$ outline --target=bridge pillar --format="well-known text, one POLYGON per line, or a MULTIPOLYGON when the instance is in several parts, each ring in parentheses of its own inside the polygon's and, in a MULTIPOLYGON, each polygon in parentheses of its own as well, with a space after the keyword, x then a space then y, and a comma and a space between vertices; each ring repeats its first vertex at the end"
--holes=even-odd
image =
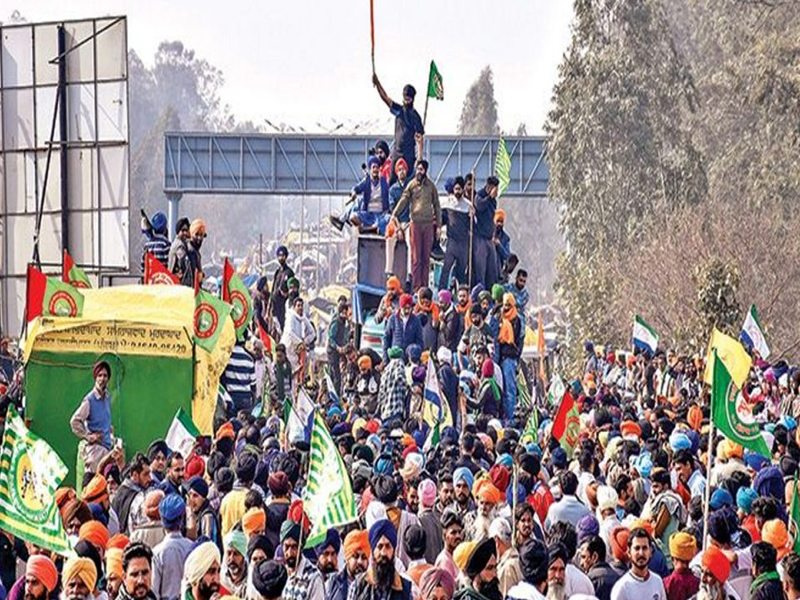
POLYGON ((166 195, 168 202, 168 235, 171 241, 175 236, 175 229, 178 218, 179 205, 182 195, 181 193, 167 192, 166 195))

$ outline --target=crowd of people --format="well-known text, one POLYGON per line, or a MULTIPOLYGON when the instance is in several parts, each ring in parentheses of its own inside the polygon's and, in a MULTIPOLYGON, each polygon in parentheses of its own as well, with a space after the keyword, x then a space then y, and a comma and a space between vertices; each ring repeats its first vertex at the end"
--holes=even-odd
MULTIPOLYGON (((555 600, 596 598, 600 600, 762 600, 800 598, 800 556, 794 550, 796 527, 791 517, 800 453, 800 432, 796 418, 800 396, 800 371, 781 360, 771 364, 756 356, 743 392, 769 444, 770 457, 753 452, 713 432, 703 358, 669 350, 643 354, 586 342, 584 366, 566 386, 578 409, 580 429, 574 441, 554 433, 560 399, 534 394, 519 366, 527 305, 526 272, 517 268, 493 201, 497 183, 491 179, 463 214, 475 213, 477 222, 451 220, 444 260, 456 275, 434 294, 419 258, 429 255, 442 219, 435 187, 429 188, 424 161, 416 161, 416 186, 402 189, 387 220, 383 196, 404 180, 412 149, 395 139, 394 170, 371 160, 371 182, 360 190, 369 214, 373 194, 381 195, 381 218, 351 213, 355 226, 403 229, 402 213, 409 208, 412 244, 412 288, 390 272, 375 320, 386 325, 382 351, 357 347, 349 300, 341 298, 325 339, 328 378, 306 364, 317 333, 305 314, 304 299, 284 246, 278 249, 279 268, 257 282, 251 337, 237 343, 222 379, 230 404, 215 417, 212 435, 200 437, 186 456, 160 440, 128 456, 112 439, 108 385, 115 375, 105 361, 93 368, 94 385, 71 419, 72 432, 83 442, 97 447, 76 486, 59 488, 55 502, 74 553, 66 558, 6 533, 0 536, 0 600, 213 600, 236 597, 245 600, 555 600), (314 401, 347 467, 359 517, 327 531, 323 541, 307 548, 311 525, 301 500, 308 481, 309 439, 287 436, 285 419, 303 388, 314 401), (477 282, 463 281, 465 227, 482 231, 483 264, 473 259, 477 282), (437 439, 424 415, 430 377, 435 377, 442 404, 437 439), (492 221, 480 222, 482 197, 492 221), (281 342, 267 349, 261 331, 281 342), (431 227, 415 234, 415 216, 431 227), (498 246, 504 261, 490 264, 498 246), (414 205, 422 197, 433 210, 414 205), (425 242, 414 251, 414 238, 425 242)), ((165 220, 156 217, 147 225, 153 252, 186 286, 195 284, 206 225, 181 219, 174 242, 165 241, 165 220)), ((413 89, 406 88, 404 107, 389 102, 401 132, 412 131, 413 89)), ((455 206, 465 202, 472 181, 458 179, 451 188, 455 206)), ((0 415, 4 415, 11 398, 0 399, 0 415)))

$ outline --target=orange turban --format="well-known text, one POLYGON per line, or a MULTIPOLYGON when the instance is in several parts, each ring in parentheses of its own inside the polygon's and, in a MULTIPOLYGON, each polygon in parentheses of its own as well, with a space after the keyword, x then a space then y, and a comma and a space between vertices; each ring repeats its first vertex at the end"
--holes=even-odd
POLYGON ((645 519, 637 519, 630 523, 630 531, 639 528, 645 529, 652 539, 654 537, 655 529, 653 524, 649 521, 645 519))
POLYGON ((345 537, 343 545, 344 557, 348 559, 354 556, 357 551, 361 551, 368 556, 371 554, 371 549, 369 543, 368 530, 353 530, 345 537))
POLYGON ((56 587, 58 582, 58 573, 55 565, 51 559, 43 555, 34 555, 29 558, 26 564, 26 576, 31 576, 38 580, 47 590, 51 594, 56 587))
POLYGON ((716 579, 721 583, 725 583, 730 575, 731 566, 730 562, 723 552, 716 546, 711 545, 703 552, 702 559, 702 566, 713 574, 716 579))
POLYGON ((85 523, 80 527, 79 534, 79 540, 85 540, 91 543, 95 546, 99 548, 105 549, 109 540, 109 534, 107 529, 101 522, 92 520, 85 523))
POLYGON ((118 533, 110 537, 105 549, 109 550, 114 548, 118 549, 123 550, 130 544, 130 539, 126 535, 118 533))
POLYGON ((702 410, 698 405, 694 405, 689 408, 687 415, 687 421, 691 428, 699 433, 702 423, 703 416, 702 414, 702 410))
POLYGON ((231 439, 235 439, 235 434, 233 426, 229 421, 220 427, 217 431, 215 439, 219 441, 226 438, 231 439))
POLYGON ((762 527, 761 534, 762 541, 766 542, 773 546, 777 551, 777 560, 780 562, 791 550, 791 543, 785 523, 779 519, 774 519, 766 522, 762 527))
POLYGON ((256 531, 261 530, 265 530, 266 526, 266 515, 262 508, 253 507, 244 514, 242 518, 242 528, 245 534, 248 538, 256 531))
POLYGON ((496 504, 502 501, 503 496, 496 486, 488 479, 479 479, 476 483, 473 490, 475 497, 489 503, 496 504))
POLYGON ((387 289, 398 292, 402 292, 402 286, 400 281, 398 277, 393 275, 393 276, 389 277, 387 281, 387 289))
POLYGON ((82 500, 88 503, 94 503, 99 504, 104 500, 108 500, 107 481, 102 475, 96 474, 89 482, 83 490, 82 495, 82 500))
POLYGON ((66 503, 77 498, 77 495, 74 489, 69 487, 57 489, 55 495, 56 503, 60 511, 66 503))
POLYGON ((152 520, 160 520, 159 506, 160 502, 165 496, 164 492, 159 489, 152 489, 146 493, 144 504, 144 512, 147 517, 152 520))
POLYGON ((635 436, 636 438, 640 438, 642 433, 639 424, 633 421, 623 421, 620 426, 620 431, 623 438, 625 438, 628 436, 635 436))
POLYGON ((628 560, 628 541, 630 534, 630 530, 624 527, 619 526, 611 530, 611 547, 613 556, 617 561, 624 562, 628 560))
POLYGON ((743 458, 743 447, 736 443, 725 438, 718 446, 718 456, 722 459, 729 459, 733 457, 743 458))
POLYGON ((506 218, 506 214, 504 210, 501 209, 497 209, 494 214, 494 219, 495 225, 498 221, 502 221, 505 222, 506 218))
POLYGON ((359 357, 357 361, 357 365, 360 370, 366 371, 372 368, 372 360, 370 356, 365 354, 359 357))

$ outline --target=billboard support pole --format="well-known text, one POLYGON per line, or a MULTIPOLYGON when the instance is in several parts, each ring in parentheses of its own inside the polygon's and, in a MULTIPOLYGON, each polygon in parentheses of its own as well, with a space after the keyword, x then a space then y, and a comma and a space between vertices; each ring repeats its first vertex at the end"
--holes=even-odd
POLYGON ((176 234, 175 230, 178 218, 179 205, 182 194, 178 193, 167 193, 166 195, 168 202, 168 236, 170 240, 173 240, 176 234))
POLYGON ((58 107, 59 113, 60 171, 61 234, 62 250, 69 249, 69 177, 67 148, 68 138, 67 83, 66 29, 62 24, 57 30, 59 59, 58 60, 58 93, 60 100, 58 107))

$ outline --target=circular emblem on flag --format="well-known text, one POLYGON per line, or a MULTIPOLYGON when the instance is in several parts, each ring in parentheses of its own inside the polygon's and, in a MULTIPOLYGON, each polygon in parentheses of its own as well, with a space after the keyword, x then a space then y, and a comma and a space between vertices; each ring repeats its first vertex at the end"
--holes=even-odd
POLYGON ((47 519, 48 497, 48 492, 40 478, 28 453, 25 445, 17 443, 17 449, 12 456, 12 466, 11 473, 15 474, 14 480, 9 482, 11 500, 15 508, 30 521, 36 524, 44 523, 47 519))
POLYGON ((230 294, 230 303, 232 306, 232 314, 235 328, 238 329, 246 322, 248 312, 247 309, 247 299, 241 291, 237 290, 233 290, 230 294))
POLYGON ((161 272, 156 272, 150 275, 149 282, 151 284, 170 285, 174 285, 174 280, 167 273, 161 272))
POLYGON ((580 430, 580 425, 579 418, 574 415, 568 415, 565 428, 565 437, 567 442, 571 447, 575 447, 578 442, 578 438, 580 430))
POLYGON ((74 299, 68 292, 61 290, 56 290, 49 300, 48 309, 51 314, 62 317, 73 317, 77 316, 78 308, 74 299))
POLYGON ((69 284, 76 288, 81 289, 89 289, 89 286, 83 281, 76 280, 72 281, 69 281, 69 284))
POLYGON ((726 391, 726 397, 725 412, 729 427, 733 429, 741 438, 748 440, 755 440, 761 436, 759 425, 755 422, 750 405, 746 402, 745 398, 731 381, 726 391))
POLYGON ((208 303, 202 303, 196 307, 194 315, 194 324, 195 334, 198 338, 205 339, 211 337, 216 330, 218 322, 218 315, 216 310, 208 303))

